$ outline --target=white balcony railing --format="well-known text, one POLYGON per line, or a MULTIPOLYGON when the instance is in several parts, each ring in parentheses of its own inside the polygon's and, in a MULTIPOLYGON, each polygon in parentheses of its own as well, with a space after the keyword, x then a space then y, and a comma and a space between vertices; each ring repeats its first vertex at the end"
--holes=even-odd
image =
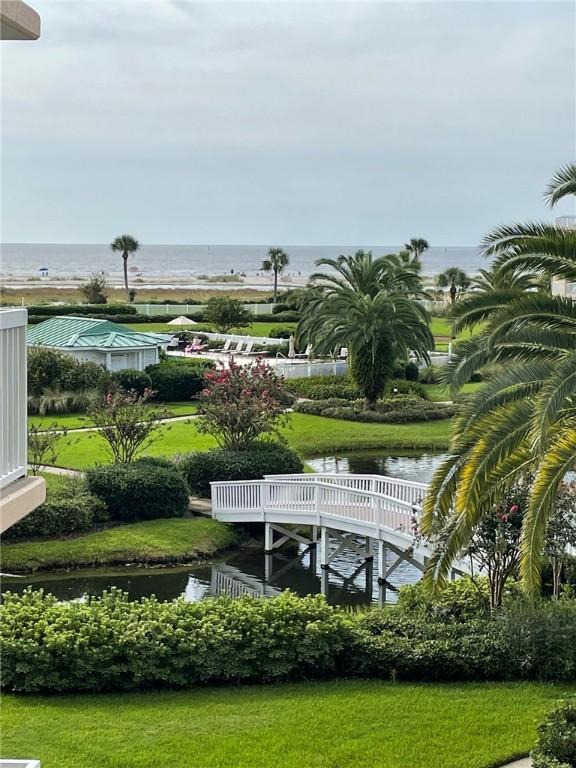
POLYGON ((23 309, 0 309, 0 490, 26 474, 27 466, 27 375, 26 366, 27 360, 26 337, 27 311, 23 309))

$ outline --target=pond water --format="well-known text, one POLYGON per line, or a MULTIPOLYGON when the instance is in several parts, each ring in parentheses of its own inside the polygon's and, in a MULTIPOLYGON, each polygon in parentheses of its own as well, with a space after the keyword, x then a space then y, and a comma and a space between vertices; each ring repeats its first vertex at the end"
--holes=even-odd
MULTIPOLYGON (((20 592, 27 586, 41 587, 63 600, 79 599, 85 594, 97 594, 113 586, 124 590, 134 599, 154 594, 161 600, 169 600, 179 596, 191 601, 197 601, 207 596, 225 593, 236 595, 244 593, 274 595, 288 588, 299 594, 324 593, 330 603, 353 606, 395 600, 397 589, 404 584, 417 582, 421 572, 404 562, 394 571, 392 584, 382 586, 378 584, 377 564, 367 562, 350 550, 345 550, 333 560, 326 571, 320 568, 314 551, 299 545, 265 556, 261 545, 243 548, 223 559, 189 566, 128 567, 62 572, 17 578, 3 577, 3 589, 20 592)), ((445 455, 429 453, 388 454, 381 451, 320 458, 307 461, 318 472, 329 472, 381 474, 427 483, 445 455)))

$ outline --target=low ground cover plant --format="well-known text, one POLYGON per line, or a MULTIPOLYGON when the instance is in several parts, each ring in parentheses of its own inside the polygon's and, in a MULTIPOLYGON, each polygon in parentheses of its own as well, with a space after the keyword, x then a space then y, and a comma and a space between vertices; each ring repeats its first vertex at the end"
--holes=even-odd
POLYGON ((90 470, 85 474, 89 491, 105 502, 112 520, 129 521, 148 520, 158 518, 181 517, 187 512, 189 501, 189 490, 183 475, 167 461, 144 458, 127 464, 102 465, 90 470))
POLYGON ((455 405, 430 402, 414 396, 398 394, 378 401, 372 410, 366 409, 364 400, 350 400, 334 398, 324 400, 299 402, 293 407, 297 411, 303 413, 331 418, 370 423, 407 423, 415 421, 437 420, 451 418, 456 412, 455 405))
POLYGON ((206 498, 210 497, 210 482, 217 481, 250 480, 263 478, 266 474, 288 474, 303 472, 303 463, 296 453, 282 444, 264 441, 255 443, 247 450, 234 450, 221 448, 203 452, 195 452, 181 458, 178 465, 184 475, 192 493, 206 498))

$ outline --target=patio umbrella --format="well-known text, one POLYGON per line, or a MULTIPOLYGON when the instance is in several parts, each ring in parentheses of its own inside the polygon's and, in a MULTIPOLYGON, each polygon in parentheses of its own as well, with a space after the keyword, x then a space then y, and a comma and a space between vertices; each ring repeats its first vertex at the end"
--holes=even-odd
POLYGON ((295 344, 294 335, 290 335, 289 339, 288 352, 288 358, 294 358, 296 353, 295 352, 295 344))
POLYGON ((189 325, 194 325, 198 323, 185 316, 180 316, 172 320, 167 323, 169 325, 176 325, 180 326, 189 325))

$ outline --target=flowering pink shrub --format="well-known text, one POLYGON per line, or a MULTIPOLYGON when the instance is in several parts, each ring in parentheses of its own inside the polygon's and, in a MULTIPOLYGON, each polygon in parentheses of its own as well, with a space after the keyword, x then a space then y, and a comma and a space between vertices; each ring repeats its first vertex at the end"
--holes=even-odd
POLYGON ((286 419, 285 411, 286 394, 282 379, 277 376, 271 367, 258 359, 245 365, 238 365, 232 358, 228 368, 208 372, 205 377, 206 386, 200 394, 201 404, 201 416, 199 420, 199 431, 213 435, 221 446, 233 450, 241 450, 249 447, 263 435, 278 434, 278 428, 286 419))

